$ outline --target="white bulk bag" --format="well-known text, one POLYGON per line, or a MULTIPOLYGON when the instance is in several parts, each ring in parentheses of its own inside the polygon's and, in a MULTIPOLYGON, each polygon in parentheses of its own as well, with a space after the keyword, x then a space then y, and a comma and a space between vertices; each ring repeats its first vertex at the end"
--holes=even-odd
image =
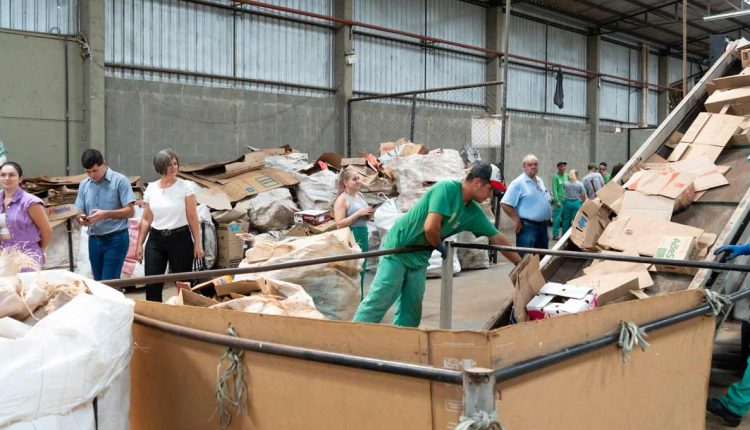
POLYGON ((76 274, 61 270, 18 274, 24 285, 34 284, 38 275, 58 280, 84 280, 92 294, 82 294, 39 321, 21 338, 0 340, 0 428, 8 426, 13 429, 94 429, 92 402, 94 398, 118 395, 121 400, 98 402, 99 426, 110 430, 127 430, 129 403, 129 366, 132 350, 132 327, 134 304, 114 289, 76 274), (108 423, 108 427, 102 427, 102 422, 108 423))

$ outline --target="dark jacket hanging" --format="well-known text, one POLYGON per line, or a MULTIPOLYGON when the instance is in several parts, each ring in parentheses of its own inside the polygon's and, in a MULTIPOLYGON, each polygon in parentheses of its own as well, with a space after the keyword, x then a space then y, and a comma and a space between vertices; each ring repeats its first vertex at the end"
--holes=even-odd
POLYGON ((561 68, 558 68, 556 75, 556 83, 555 92, 553 100, 554 104, 559 108, 562 109, 564 105, 563 77, 563 74, 561 68))

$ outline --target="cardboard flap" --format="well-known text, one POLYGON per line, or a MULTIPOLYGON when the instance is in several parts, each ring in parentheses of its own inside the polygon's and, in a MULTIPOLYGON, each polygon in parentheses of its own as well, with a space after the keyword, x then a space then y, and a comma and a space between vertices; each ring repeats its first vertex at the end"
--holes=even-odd
POLYGON ((299 182, 291 173, 271 168, 265 168, 257 170, 253 170, 233 177, 225 184, 218 183, 204 179, 194 174, 182 172, 178 172, 178 176, 187 179, 192 180, 215 192, 223 192, 228 197, 230 202, 236 202, 245 198, 262 192, 281 187, 295 185, 299 182))
POLYGON ((582 286, 570 284, 564 284, 549 282, 544 285, 538 293, 576 299, 584 299, 591 291, 593 287, 587 286, 582 286))
POLYGON ((637 191, 628 191, 623 195, 621 206, 618 215, 623 216, 640 216, 670 221, 673 212, 674 202, 666 197, 655 195, 646 195, 637 191))
POLYGON ((515 317, 517 322, 523 322, 528 320, 528 315, 526 310, 526 306, 545 284, 545 280, 540 269, 538 255, 527 254, 519 264, 513 269, 509 275, 514 286, 514 296, 513 300, 515 317))
POLYGON ((640 289, 638 274, 632 273, 613 273, 615 274, 595 275, 588 275, 574 279, 569 281, 570 284, 592 288, 597 297, 597 303, 599 307, 613 301, 628 296, 630 291, 640 289))
POLYGON ((199 188, 196 193, 196 199, 199 204, 204 204, 212 209, 219 210, 232 210, 232 206, 226 194, 222 192, 220 192, 206 188, 199 188))
POLYGON ((615 181, 610 181, 603 187, 596 192, 597 197, 607 206, 616 213, 618 213, 622 203, 621 199, 625 193, 625 189, 615 181))
POLYGON ((683 136, 680 142, 692 143, 696 140, 698 136, 710 118, 712 114, 705 112, 700 112, 689 128, 683 136))

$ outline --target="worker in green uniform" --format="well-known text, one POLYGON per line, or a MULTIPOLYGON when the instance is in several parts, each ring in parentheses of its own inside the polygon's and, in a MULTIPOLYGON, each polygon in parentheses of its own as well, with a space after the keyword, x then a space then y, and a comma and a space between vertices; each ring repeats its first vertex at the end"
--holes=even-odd
MULTIPOLYGON (((707 410, 712 413, 722 418, 727 426, 732 427, 739 427, 743 418, 750 410, 750 360, 748 360, 748 365, 741 380, 734 383, 730 386, 725 396, 709 398, 707 402, 707 410)), ((750 243, 742 245, 725 245, 718 248, 714 251, 715 255, 724 252, 730 253, 727 259, 728 261, 742 255, 750 255, 750 243)))
POLYGON ((565 200, 565 192, 564 185, 568 179, 565 172, 567 165, 567 163, 563 161, 557 162, 557 171, 552 179, 553 205, 553 215, 552 226, 553 240, 558 240, 560 237, 560 232, 562 217, 562 204, 565 200))
MULTIPOLYGON (((511 246, 510 242, 493 226, 479 204, 489 198, 495 190, 504 190, 499 169, 490 163, 480 162, 474 165, 463 181, 451 180, 440 181, 431 187, 412 209, 397 221, 382 242, 381 249, 392 249, 410 246, 429 245, 440 251, 445 258, 445 248, 441 240, 462 231, 469 231, 478 236, 489 236, 491 244, 511 246)), ((398 326, 417 327, 421 320, 423 297, 430 250, 422 250, 409 253, 388 255, 380 257, 376 274, 365 300, 361 302, 354 318, 355 322, 379 323, 390 307, 396 303, 394 324, 398 326)), ((521 260, 518 254, 510 252, 501 253, 515 265, 521 260)))

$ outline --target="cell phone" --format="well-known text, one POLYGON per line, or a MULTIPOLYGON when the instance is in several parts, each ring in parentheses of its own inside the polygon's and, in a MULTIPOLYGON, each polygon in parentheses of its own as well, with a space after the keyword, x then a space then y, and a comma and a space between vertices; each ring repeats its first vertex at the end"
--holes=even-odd
POLYGON ((84 221, 88 222, 89 220, 87 215, 84 215, 80 218, 84 221))

